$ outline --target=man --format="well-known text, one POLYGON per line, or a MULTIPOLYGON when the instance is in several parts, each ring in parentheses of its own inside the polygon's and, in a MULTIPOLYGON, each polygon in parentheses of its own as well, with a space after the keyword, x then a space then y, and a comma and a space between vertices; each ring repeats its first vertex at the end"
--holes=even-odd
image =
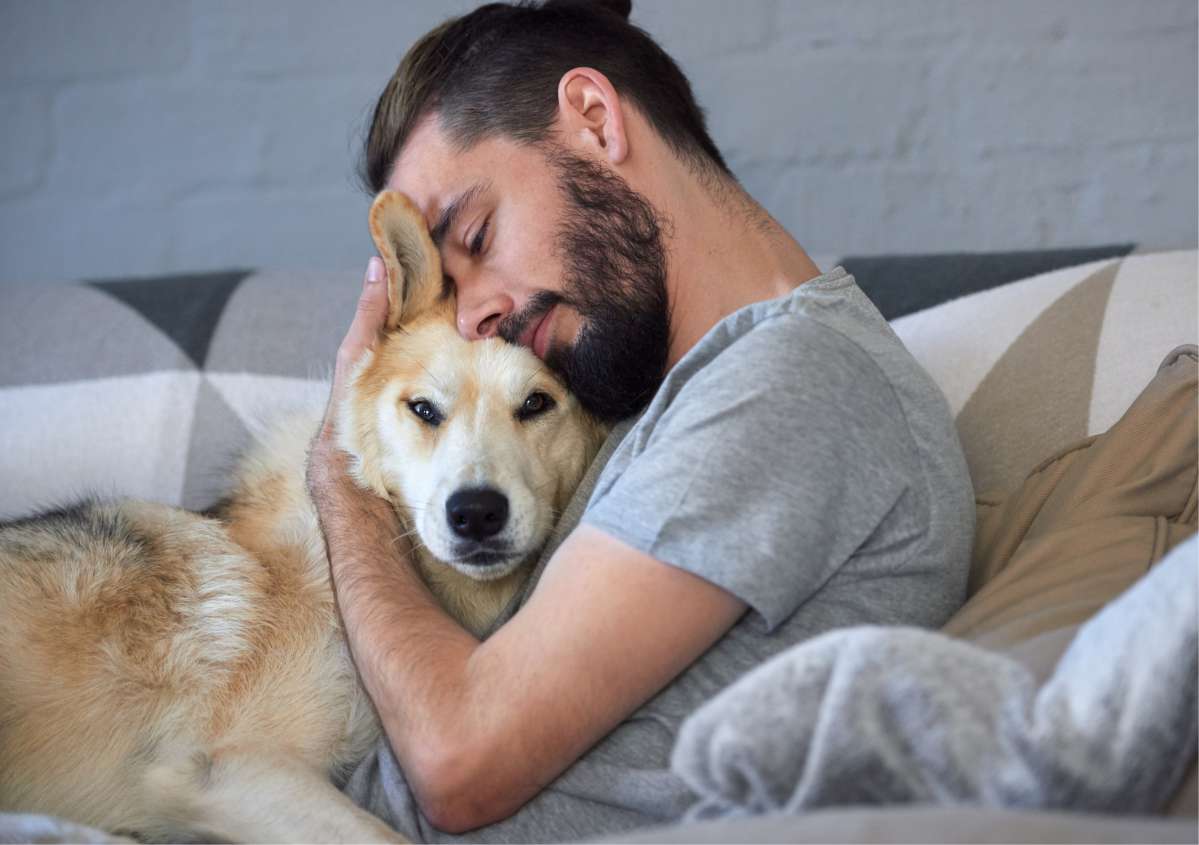
MULTIPOLYGON (((324 527, 339 604, 359 670, 389 740, 350 777, 347 792, 413 839, 467 831, 480 841, 560 840, 673 820, 693 798, 668 768, 675 730, 688 713, 763 659, 829 628, 862 623, 940 625, 963 599, 973 520, 969 479, 945 401, 843 269, 822 275, 800 245, 739 187, 709 137, 685 78, 664 51, 627 21, 628 3, 551 2, 542 7, 491 5, 441 26, 412 48, 379 100, 368 139, 365 166, 371 190, 401 189, 423 209, 457 295, 459 330, 469 340, 496 335, 528 347, 559 371, 591 411, 619 423, 574 505, 581 511, 510 619, 481 643, 438 608, 395 543, 391 511, 350 484, 327 426, 313 445, 308 481, 324 527)), ((387 304, 379 261, 371 259, 359 309, 338 355, 333 395, 339 396, 346 370, 376 338, 387 304)))

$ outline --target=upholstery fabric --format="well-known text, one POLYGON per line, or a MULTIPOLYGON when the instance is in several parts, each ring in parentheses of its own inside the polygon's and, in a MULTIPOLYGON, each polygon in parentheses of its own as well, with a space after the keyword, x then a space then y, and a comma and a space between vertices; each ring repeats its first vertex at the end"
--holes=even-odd
MULTIPOLYGON (((324 382, 361 287, 359 271, 323 275, 241 270, 210 274, 34 286, 11 283, 0 285, 0 481, 0 520, 63 504, 86 494, 134 496, 202 510, 220 497, 230 463, 264 422, 299 405, 326 401, 324 382)), ((1126 244, 1085 250, 1030 253, 818 259, 824 269, 840 264, 862 273, 863 287, 890 318, 918 306, 938 305, 893 321, 896 330, 945 391, 958 421, 976 487, 1016 485, 1028 467, 1053 450, 1110 425, 1131 402, 1138 384, 1169 348, 1195 340, 1195 252, 1126 256, 1126 244), (1074 316, 1068 293, 1094 300, 1085 322, 1074 316), (1035 278, 1014 282, 1030 269, 1059 268, 1035 278), (1051 343, 1062 329, 1076 346, 1051 343), (1126 322, 1147 330, 1120 332, 1126 322)))
POLYGON ((237 271, 193 276, 36 286, 0 285, 0 334, 5 346, 0 365, 0 520, 59 505, 87 494, 131 496, 202 510, 220 497, 231 464, 260 425, 293 408, 327 400, 325 381, 357 300, 360 282, 349 272, 338 278, 237 271))
POLYGON ((1071 443, 1109 429, 1131 404, 1165 355, 1177 346, 1196 342, 1199 280, 1195 251, 1178 251, 1105 260, 1062 269, 964 297, 893 321, 893 328, 946 394, 956 421, 976 492, 1007 491, 1018 485, 1030 468, 1071 443))
POLYGON ((1086 263, 1127 256, 1135 246, 1131 244, 1069 249, 1018 251, 999 253, 972 253, 927 255, 847 256, 840 260, 887 319, 891 320, 932 307, 946 300, 991 289, 1015 281, 1086 263))

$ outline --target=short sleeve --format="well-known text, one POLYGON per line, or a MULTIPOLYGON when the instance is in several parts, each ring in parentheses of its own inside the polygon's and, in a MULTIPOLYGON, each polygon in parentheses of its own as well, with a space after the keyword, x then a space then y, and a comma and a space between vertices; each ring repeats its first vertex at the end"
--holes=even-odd
POLYGON ((621 474, 606 487, 598 488, 582 521, 665 563, 690 571, 733 593, 759 613, 770 631, 792 614, 854 555, 882 537, 879 527, 902 505, 913 506, 913 493, 921 488, 919 458, 898 398, 878 365, 857 345, 832 328, 803 315, 783 314, 772 317, 736 340, 684 382, 639 437, 635 429, 624 445, 634 450, 621 474))

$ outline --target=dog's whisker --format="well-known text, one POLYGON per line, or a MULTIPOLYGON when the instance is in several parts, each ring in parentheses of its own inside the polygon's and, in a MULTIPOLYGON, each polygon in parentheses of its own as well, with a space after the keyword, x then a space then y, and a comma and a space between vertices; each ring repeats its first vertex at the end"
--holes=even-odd
POLYGON ((414 551, 422 550, 430 554, 434 553, 420 540, 419 536, 400 535, 394 538, 391 543, 392 548, 397 546, 406 539, 409 541, 410 548, 414 551))

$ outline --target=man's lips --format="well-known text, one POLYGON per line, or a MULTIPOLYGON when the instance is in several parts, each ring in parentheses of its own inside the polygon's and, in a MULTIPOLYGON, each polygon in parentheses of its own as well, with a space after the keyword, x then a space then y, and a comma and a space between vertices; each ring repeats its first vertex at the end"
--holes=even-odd
POLYGON ((550 337, 550 317, 558 306, 554 305, 543 314, 540 319, 532 323, 520 337, 520 344, 532 350, 537 357, 544 360, 550 337))

